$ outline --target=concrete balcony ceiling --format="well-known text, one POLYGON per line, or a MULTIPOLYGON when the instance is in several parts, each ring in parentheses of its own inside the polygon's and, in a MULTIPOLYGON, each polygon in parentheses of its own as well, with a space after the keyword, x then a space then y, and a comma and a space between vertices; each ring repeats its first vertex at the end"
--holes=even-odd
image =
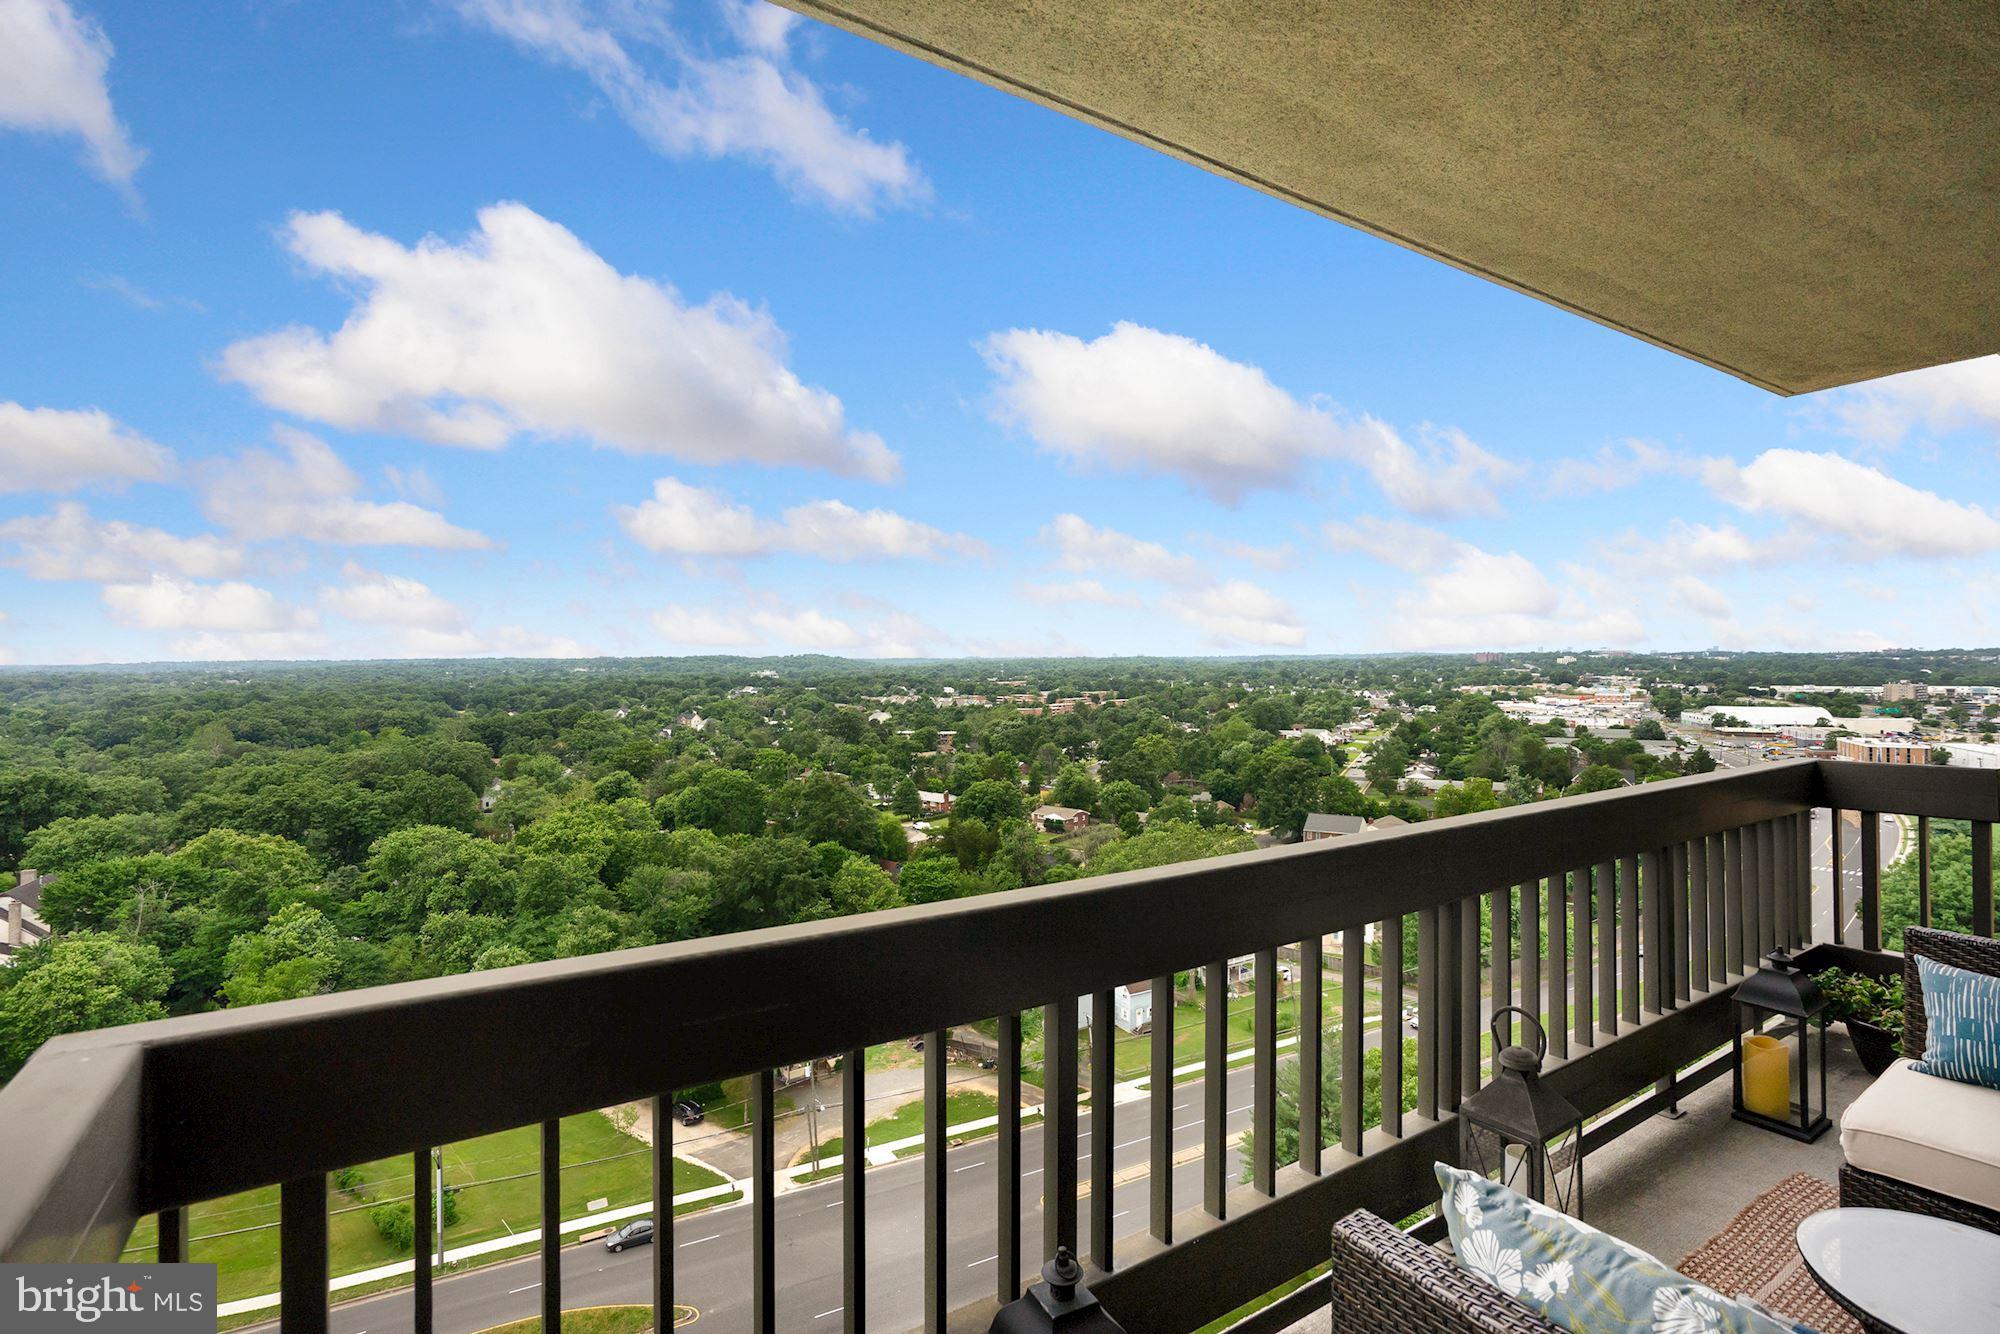
POLYGON ((1989 0, 1873 0, 1837 5, 1704 3, 1472 4, 1425 0, 781 0, 790 7, 1011 92, 1786 395, 2000 351, 2000 7, 1989 0))

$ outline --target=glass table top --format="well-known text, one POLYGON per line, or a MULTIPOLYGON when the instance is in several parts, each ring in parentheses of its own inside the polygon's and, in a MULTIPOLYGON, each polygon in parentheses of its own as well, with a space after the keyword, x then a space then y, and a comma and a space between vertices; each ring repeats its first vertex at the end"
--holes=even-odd
POLYGON ((1796 1236, 1802 1257, 1820 1285, 1849 1308, 1903 1334, 1940 1334, 1944 1331, 2000 1330, 2000 1236, 1956 1223, 1908 1212, 1865 1208, 1840 1208, 1816 1213, 1800 1223, 1796 1236))

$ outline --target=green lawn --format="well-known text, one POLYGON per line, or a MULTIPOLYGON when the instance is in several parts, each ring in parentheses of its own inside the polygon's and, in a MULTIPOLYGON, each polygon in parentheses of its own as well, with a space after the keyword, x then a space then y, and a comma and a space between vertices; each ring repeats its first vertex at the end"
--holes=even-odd
MULTIPOLYGON (((532 1125, 445 1147, 445 1185, 459 1188, 460 1221, 445 1233, 447 1249, 539 1226, 539 1128, 532 1125)), ((275 1292, 278 1285, 278 1188, 270 1187, 195 1205, 190 1212, 190 1260, 218 1264, 220 1301, 275 1292)), ((616 1128, 605 1115, 592 1111, 563 1119, 561 1208, 564 1218, 584 1214, 589 1202, 602 1198, 610 1209, 637 1204, 651 1197, 650 1148, 616 1128)), ((409 1155, 361 1165, 354 1193, 329 1187, 330 1272, 337 1276, 409 1257, 381 1237, 368 1214, 375 1205, 409 1199, 412 1185, 409 1155)), ((676 1194, 720 1184, 723 1178, 703 1167, 676 1158, 674 1172, 676 1194)), ((125 1252, 129 1258, 151 1257, 155 1246, 155 1221, 148 1218, 135 1229, 125 1252)))
MULTIPOLYGON (((923 1134, 924 1128, 924 1102, 919 1099, 905 1104, 895 1112, 871 1122, 866 1129, 866 1143, 872 1147, 923 1134)), ((976 1090, 962 1090, 947 1094, 945 1124, 950 1126, 996 1116, 998 1111, 997 1100, 990 1094, 976 1090)), ((823 1161, 843 1152, 844 1140, 840 1135, 821 1139, 820 1157, 823 1161)), ((809 1155, 794 1161, 809 1161, 809 1155)))
MULTIPOLYGON (((1174 1064, 1178 1066, 1202 1059, 1205 1049, 1206 1017, 1202 1003, 1178 1003, 1174 1009, 1174 1064)), ((1151 1035, 1118 1032, 1114 1048, 1114 1069, 1119 1080, 1142 1078, 1151 1071, 1151 1035)), ((1229 1000, 1227 1049, 1234 1051, 1251 1044, 1254 1039, 1254 995, 1246 994, 1229 1000)), ((1295 1031, 1298 1024, 1298 1001, 1295 993, 1281 996, 1277 1007, 1279 1036, 1295 1031)), ((1329 1020, 1338 1018, 1343 992, 1339 983, 1325 982, 1322 987, 1322 1017, 1329 1020)))

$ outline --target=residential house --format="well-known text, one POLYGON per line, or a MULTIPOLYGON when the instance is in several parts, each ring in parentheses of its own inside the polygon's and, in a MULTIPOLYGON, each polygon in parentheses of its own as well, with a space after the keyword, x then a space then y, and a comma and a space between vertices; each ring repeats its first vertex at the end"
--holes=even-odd
POLYGON ((1353 835, 1363 832, 1367 827, 1366 820, 1362 816, 1319 813, 1312 813, 1307 816, 1302 833, 1302 841, 1308 842, 1353 835))
POLYGON ((1032 813, 1033 822, 1038 826, 1051 832, 1074 833, 1086 828, 1089 822, 1088 811, 1076 808, 1044 804, 1036 807, 1032 813))
POLYGON ((949 815, 953 806, 953 797, 948 793, 919 790, 918 796, 924 815, 949 815))

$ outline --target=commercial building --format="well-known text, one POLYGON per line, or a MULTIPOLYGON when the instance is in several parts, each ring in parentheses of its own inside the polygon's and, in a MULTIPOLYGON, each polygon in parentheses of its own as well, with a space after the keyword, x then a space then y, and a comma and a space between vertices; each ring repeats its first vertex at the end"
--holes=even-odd
POLYGON ((1836 745, 1836 754, 1838 759, 1875 763, 1923 765, 1929 763, 1932 748, 1928 742, 1864 737, 1840 737, 1836 745))

